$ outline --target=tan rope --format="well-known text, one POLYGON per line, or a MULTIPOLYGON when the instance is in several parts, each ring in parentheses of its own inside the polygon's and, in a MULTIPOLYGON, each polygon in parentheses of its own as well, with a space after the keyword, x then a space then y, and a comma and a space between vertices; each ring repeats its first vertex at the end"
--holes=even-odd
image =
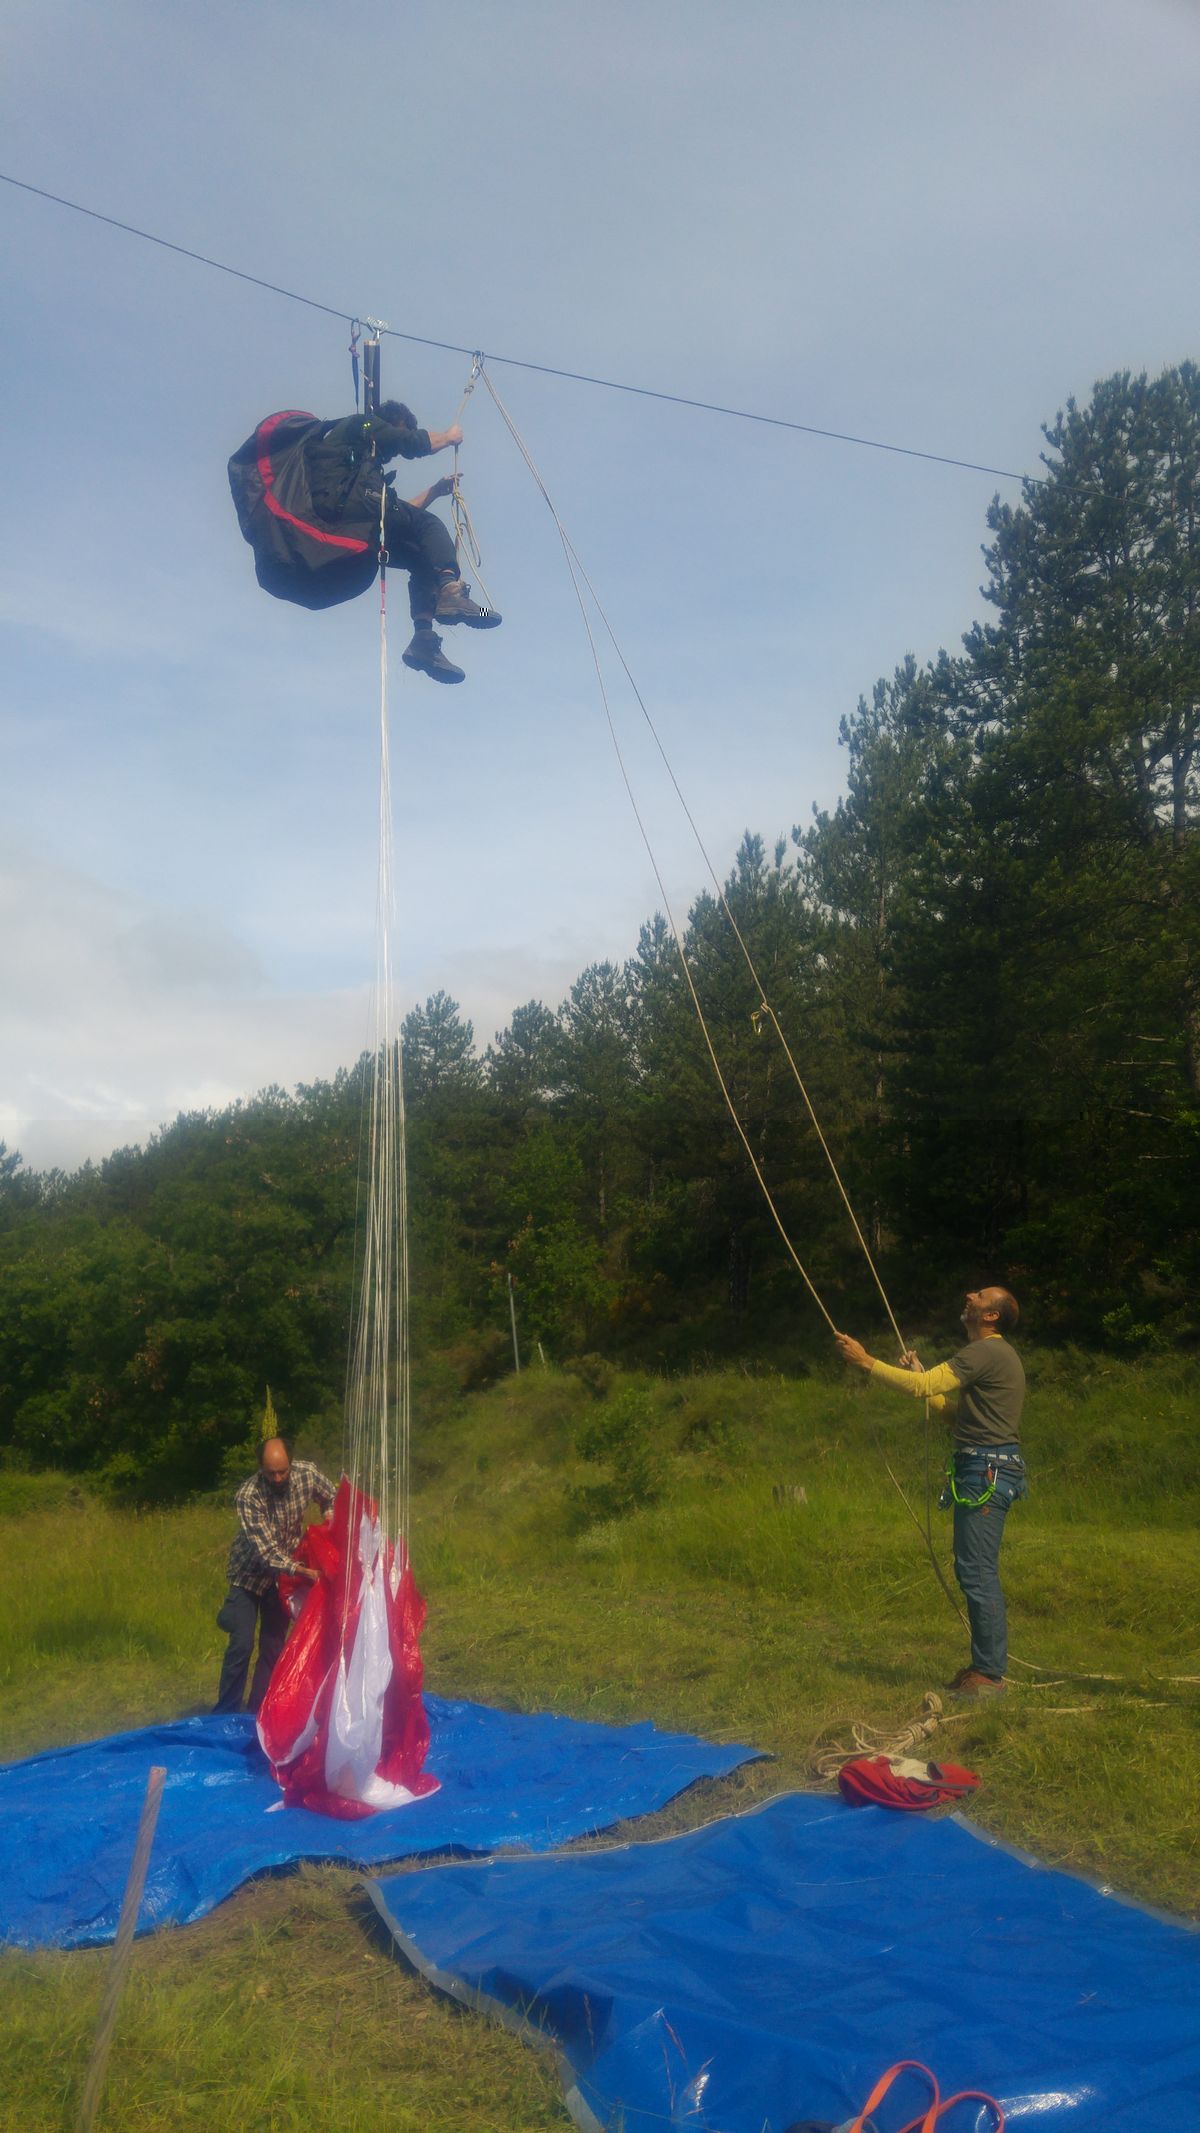
POLYGON ((719 904, 738 944, 761 1004, 755 1015, 766 1017, 778 1038, 865 1259, 877 1287, 902 1356, 908 1347, 899 1327, 873 1257, 794 1056, 734 914, 694 816, 684 794, 648 708, 628 664, 599 596, 561 523, 538 472, 485 367, 480 371, 495 403, 536 480, 554 519, 574 580, 576 572, 589 594, 648 728, 711 879, 719 904))
MULTIPOLYGON (((453 470, 450 500, 456 559, 459 577, 463 575, 461 561, 463 554, 467 556, 473 576, 484 596, 487 605, 494 609, 495 603, 483 574, 481 549, 468 505, 462 491, 460 479, 460 445, 453 446, 453 470)), ((478 353, 473 357, 470 373, 454 418, 454 424, 459 423, 482 370, 482 357, 478 353)))
POLYGON ((706 1020, 668 893, 632 784, 616 730, 596 643, 580 582, 588 583, 538 468, 485 368, 480 367, 484 382, 550 512, 561 542, 586 632, 608 729, 629 801, 661 895, 681 967, 715 1075, 731 1119, 745 1151, 780 1236, 811 1297, 832 1332, 838 1330, 798 1254, 754 1152, 730 1092, 706 1020))
POLYGON ((852 1746, 837 1741, 810 1751, 807 1766, 811 1774, 824 1780, 832 1780, 846 1764, 862 1755, 904 1756, 920 1742, 927 1739, 939 1728, 959 1722, 975 1714, 966 1712, 946 1716, 941 1698, 932 1690, 923 1696, 920 1717, 901 1729, 885 1730, 866 1725, 853 1725, 851 1731, 852 1746))
MULTIPOLYGON (((716 889, 722 909, 738 941, 762 1003, 780 1039, 879 1292, 903 1356, 908 1350, 805 1086, 728 903, 699 830, 606 613, 564 527, 530 451, 480 358, 479 372, 555 523, 584 623, 612 744, 631 806, 659 888, 679 960, 715 1074, 730 1115, 783 1243, 831 1333, 839 1331, 800 1259, 776 1205, 732 1099, 712 1041, 665 885, 634 792, 615 728, 595 640, 581 588, 586 586, 643 714, 716 889)), ((922 1540, 939 1586, 961 1623, 967 1626, 967 1617, 950 1587, 933 1545, 927 1490, 926 1520, 924 1525, 885 1457, 885 1468, 922 1540)))

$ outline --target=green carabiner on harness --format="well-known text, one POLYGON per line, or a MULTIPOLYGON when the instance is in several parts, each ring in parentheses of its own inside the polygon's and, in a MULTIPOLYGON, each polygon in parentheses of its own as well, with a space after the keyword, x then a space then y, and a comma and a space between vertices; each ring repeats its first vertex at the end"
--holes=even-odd
POLYGON ((972 1496, 958 1492, 955 1473, 954 1456, 953 1451, 947 1460, 946 1473, 948 1495, 951 1502, 956 1506, 971 1508, 979 1508, 989 1502, 995 1492, 997 1476, 996 1467, 989 1467, 990 1480, 982 1493, 977 1496, 972 1496))

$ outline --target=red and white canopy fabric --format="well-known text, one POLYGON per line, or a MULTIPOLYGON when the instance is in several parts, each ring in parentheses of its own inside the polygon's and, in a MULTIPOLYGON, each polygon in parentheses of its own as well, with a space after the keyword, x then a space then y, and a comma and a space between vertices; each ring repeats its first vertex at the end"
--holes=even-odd
POLYGON ((423 1770, 430 1734, 421 1694, 423 1675, 419 1639, 426 1613, 401 1541, 396 1547, 383 1535, 374 1502, 343 1477, 328 1521, 307 1529, 296 1558, 319 1572, 317 1581, 281 1579, 284 1602, 300 1601, 300 1611, 258 1715, 258 1736, 283 1792, 283 1803, 348 1820, 407 1804, 438 1789, 438 1781, 423 1770))

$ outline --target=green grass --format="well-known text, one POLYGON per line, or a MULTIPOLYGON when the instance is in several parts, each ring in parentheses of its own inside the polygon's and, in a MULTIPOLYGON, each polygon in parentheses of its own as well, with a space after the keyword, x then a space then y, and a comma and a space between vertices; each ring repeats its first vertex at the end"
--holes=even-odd
MULTIPOLYGON (((137 1942, 112 2055, 100 2124, 125 2133, 208 2133, 215 2127, 254 2133, 449 2133, 508 2133, 508 2128, 559 2128, 567 2121, 549 2065, 498 2027, 466 2018, 397 1964, 352 1876, 304 1868, 296 1876, 259 1882, 197 1925, 137 1942)), ((0 2107, 3 2133, 33 2133, 72 2126, 80 2072, 87 2064, 108 1956, 99 1951, 60 1957, 44 1955, 6 1957, 5 2079, 0 2107)))
MULTIPOLYGON (((657 1835, 805 1783, 812 1745, 859 1724, 902 1724, 965 1657, 965 1640, 883 1463, 886 1458, 924 1517, 923 1411, 866 1384, 737 1375, 622 1381, 602 1400, 571 1374, 536 1372, 465 1402, 422 1441, 413 1548, 428 1599, 427 1682, 439 1692, 602 1719, 642 1718, 761 1746, 774 1760, 693 1792, 649 1825, 657 1835)), ((1010 1516, 1005 1552, 1015 1686, 1001 1703, 954 1713, 934 1749, 981 1772, 975 1819, 1037 1854, 1188 1914, 1200 1908, 1198 1687, 1173 1676, 1200 1675, 1200 1572, 1194 1539, 1200 1492, 1192 1465, 1196 1377, 1165 1363, 1112 1366, 1079 1356, 1035 1361, 1028 1441, 1034 1491, 1010 1516)), ((498 2028, 454 2012, 398 1967, 374 1933, 353 1874, 330 1868, 256 1883, 198 1926, 140 1943, 114 2052, 106 2123, 114 2127, 298 2128, 531 2129, 568 2124, 550 2067, 498 2028)), ((0 1483, 36 1483, 0 1523, 7 1596, 0 1618, 0 1741, 9 1755, 206 1706, 211 1700, 223 1641, 214 1623, 232 1514, 213 1503, 142 1516, 112 1510, 51 1477, 0 1476, 0 1483)), ((10 2049, 0 2127, 31 2133, 67 2124, 99 1993, 103 1956, 4 1958, 10 2049)), ((934 1512, 935 1541, 947 1561, 950 1522, 934 1512)))

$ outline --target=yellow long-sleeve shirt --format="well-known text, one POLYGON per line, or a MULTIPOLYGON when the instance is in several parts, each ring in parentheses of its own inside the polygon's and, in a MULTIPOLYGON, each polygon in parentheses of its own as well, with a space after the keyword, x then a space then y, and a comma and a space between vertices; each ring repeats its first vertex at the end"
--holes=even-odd
POLYGON ((945 1408, 948 1395, 953 1402, 953 1428, 955 1443, 961 1448, 1017 1445, 1019 1438, 1025 1387, 1024 1373, 1018 1355, 1001 1336, 983 1335, 967 1343, 952 1360, 941 1363, 929 1370, 913 1371, 873 1361, 870 1375, 917 1399, 925 1398, 941 1410, 945 1408))
POLYGON ((945 1409, 947 1393, 957 1397, 961 1382, 949 1361, 938 1364, 931 1369, 917 1372, 883 1363, 877 1360, 872 1363, 870 1375, 898 1388, 917 1398, 928 1398, 937 1409, 945 1409))

